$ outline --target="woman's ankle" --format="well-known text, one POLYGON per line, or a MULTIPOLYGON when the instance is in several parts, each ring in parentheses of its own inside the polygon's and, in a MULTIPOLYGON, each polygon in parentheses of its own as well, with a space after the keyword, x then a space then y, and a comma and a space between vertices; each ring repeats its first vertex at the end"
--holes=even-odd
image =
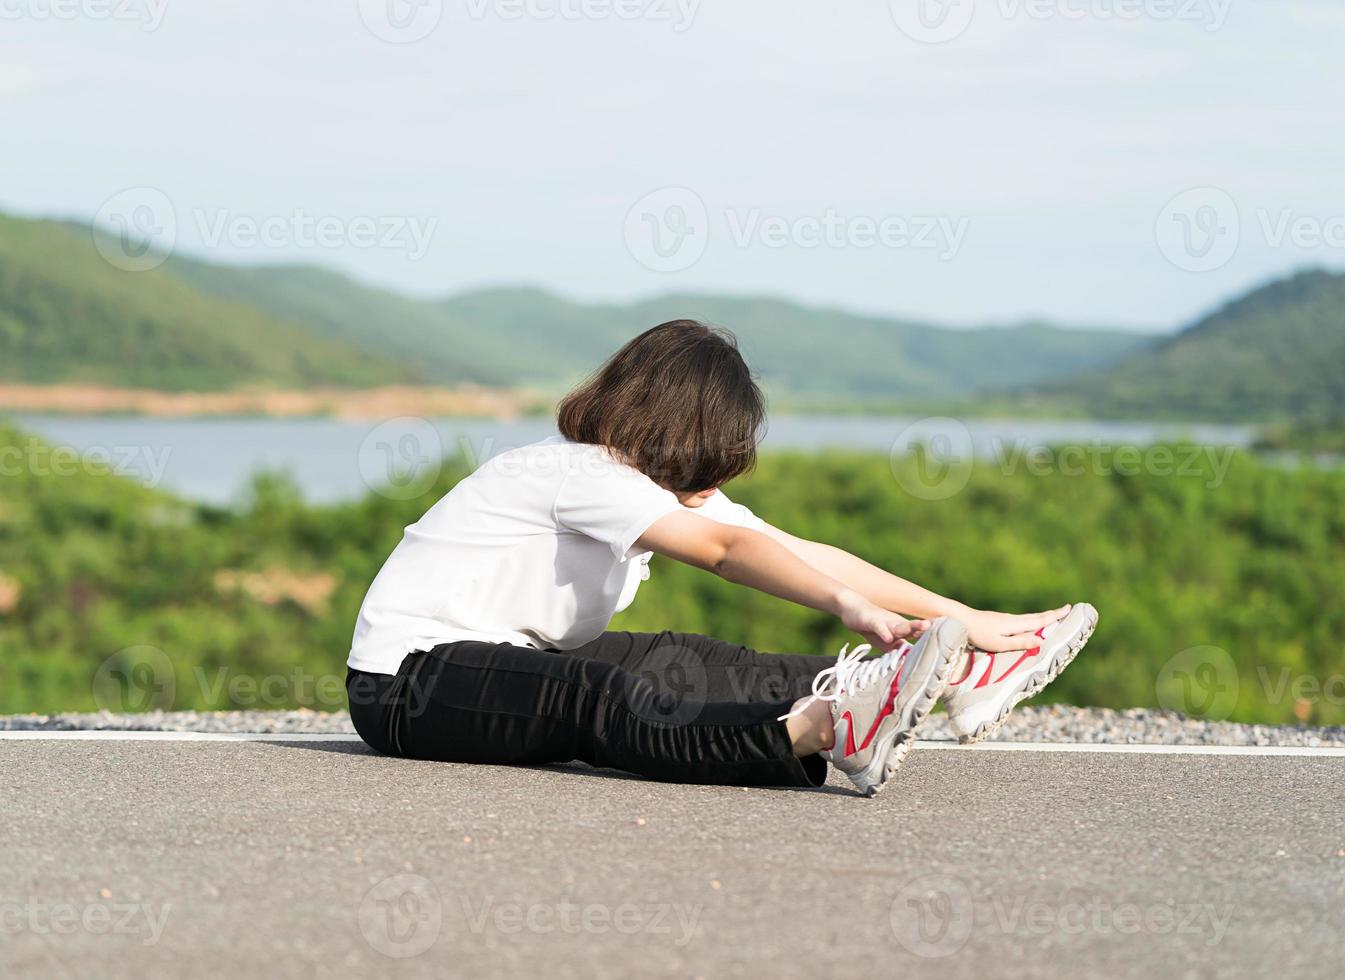
POLYGON ((804 707, 807 698, 797 701, 793 707, 798 713, 788 718, 786 722, 795 757, 805 757, 831 748, 834 744, 834 731, 830 705, 827 701, 815 700, 804 707))

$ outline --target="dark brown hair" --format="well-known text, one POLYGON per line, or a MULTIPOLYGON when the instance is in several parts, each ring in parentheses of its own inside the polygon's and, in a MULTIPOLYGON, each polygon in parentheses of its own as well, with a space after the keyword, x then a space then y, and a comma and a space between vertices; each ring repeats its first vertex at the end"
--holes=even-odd
POLYGON ((571 441, 604 446, 662 486, 675 492, 699 492, 718 487, 755 466, 757 441, 766 416, 763 397, 739 351, 734 334, 691 320, 672 320, 645 331, 618 350, 590 378, 560 401, 557 412, 559 431, 571 441))

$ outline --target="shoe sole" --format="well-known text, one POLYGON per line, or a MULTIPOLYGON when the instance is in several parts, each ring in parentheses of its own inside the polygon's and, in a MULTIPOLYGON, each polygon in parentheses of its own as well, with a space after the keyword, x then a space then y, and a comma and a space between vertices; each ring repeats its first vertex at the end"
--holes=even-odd
POLYGON ((866 798, 873 798, 888 784, 914 746, 918 730, 944 692, 953 667, 965 650, 967 642, 965 638, 950 651, 936 664, 930 677, 923 687, 921 693, 910 706, 910 723, 899 731, 892 739, 881 763, 882 781, 861 791, 866 798))
POLYGON ((1018 704, 1038 694, 1055 679, 1073 660, 1086 644, 1096 628, 1098 617, 1096 609, 1090 605, 1085 604, 1088 611, 1088 622, 1086 628, 1074 636, 1062 654, 1054 658, 1050 669, 1036 679, 1009 701, 995 719, 982 723, 971 734, 958 734, 959 744, 972 744, 985 740, 997 732, 1006 721, 1009 715, 1018 704))

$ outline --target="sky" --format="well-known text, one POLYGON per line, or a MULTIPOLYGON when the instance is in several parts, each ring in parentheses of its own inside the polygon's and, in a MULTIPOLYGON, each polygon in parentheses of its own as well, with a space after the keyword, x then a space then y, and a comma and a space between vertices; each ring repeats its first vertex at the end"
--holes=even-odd
POLYGON ((1345 4, 1337 0, 758 0, 210 0, 0 0, 0 211, 79 217, 221 262, 327 264, 379 285, 430 297, 488 285, 536 284, 580 300, 622 301, 675 290, 770 294, 827 306, 962 325, 1044 318, 1068 324, 1174 329, 1251 287, 1309 264, 1345 270, 1345 4))

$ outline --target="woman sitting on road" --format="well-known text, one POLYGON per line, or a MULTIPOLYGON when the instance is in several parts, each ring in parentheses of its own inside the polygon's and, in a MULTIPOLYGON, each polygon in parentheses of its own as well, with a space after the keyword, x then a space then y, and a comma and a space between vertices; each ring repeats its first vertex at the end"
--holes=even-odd
POLYGON ((405 532, 364 599, 354 634, 347 684, 354 727, 371 747, 391 755, 447 761, 528 764, 582 761, 672 782, 818 787, 829 761, 871 796, 900 766, 920 724, 941 696, 959 737, 974 742, 996 731, 1014 705, 1043 688, 1075 656, 1093 630, 1097 613, 1085 603, 1023 616, 976 610, 910 583, 839 549, 792 536, 729 500, 720 487, 753 468, 764 403, 731 334, 684 319, 656 326, 628 343, 558 407, 559 436, 496 456, 458 484, 405 532), (673 632, 646 634, 606 631, 612 616, 631 603, 655 553, 746 586, 833 615, 867 642, 837 658, 761 653, 725 640, 673 632), (657 681, 675 677, 692 691, 673 694, 657 681))

